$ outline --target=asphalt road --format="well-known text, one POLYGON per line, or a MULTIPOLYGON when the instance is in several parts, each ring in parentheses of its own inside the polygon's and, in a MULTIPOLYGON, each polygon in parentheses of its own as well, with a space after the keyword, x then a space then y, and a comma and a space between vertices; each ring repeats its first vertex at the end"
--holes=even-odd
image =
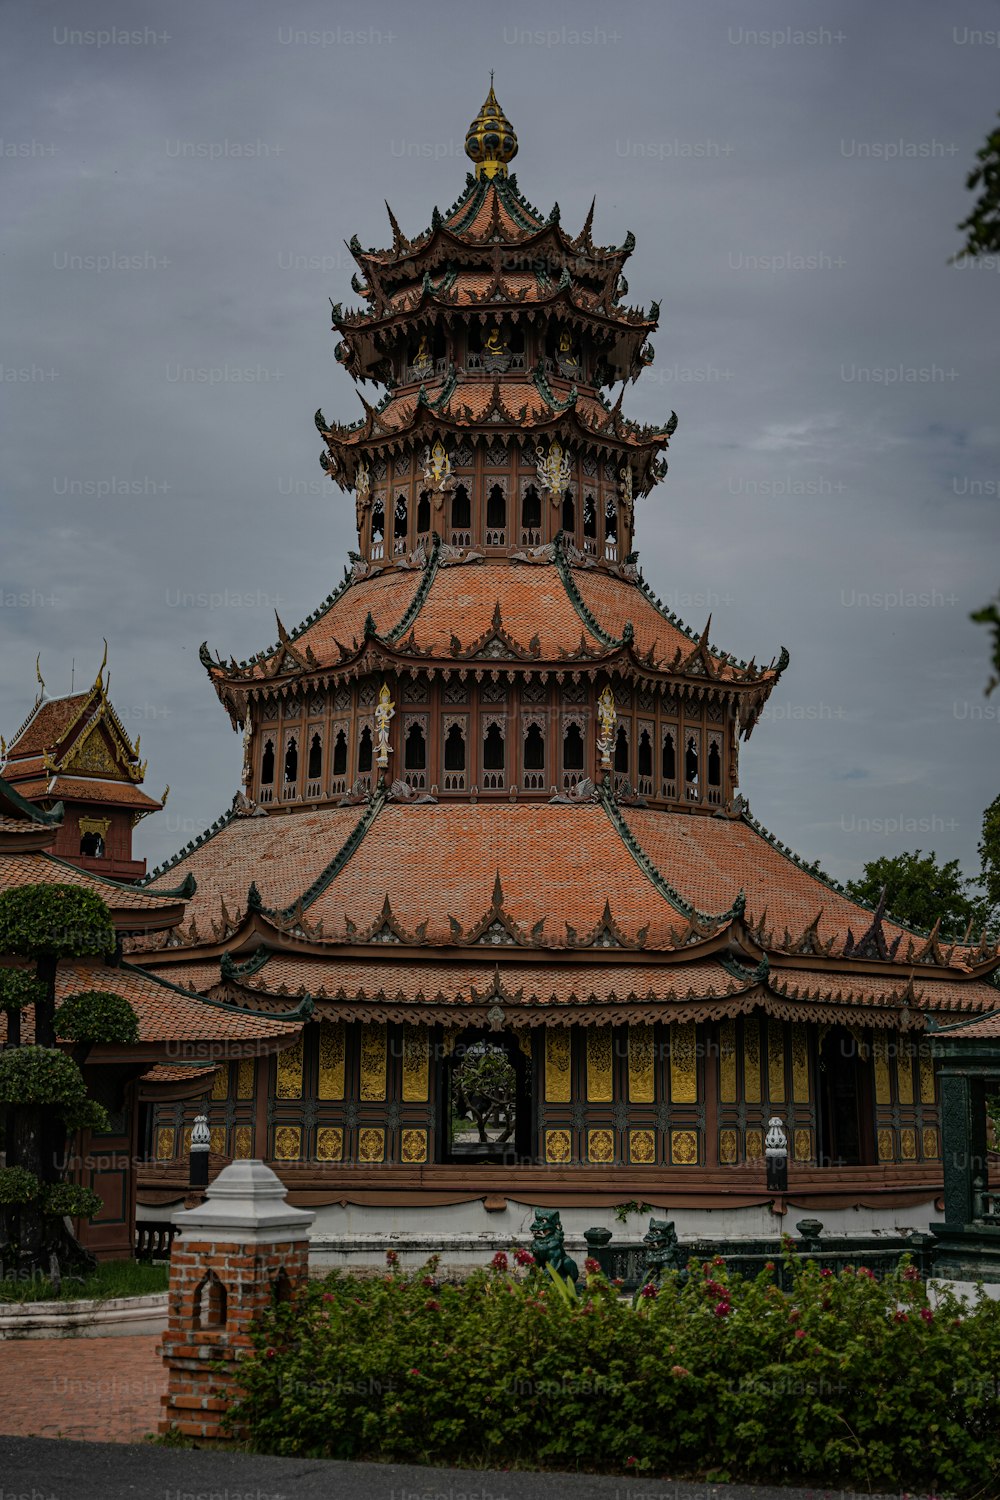
POLYGON ((827 1500, 853 1500, 846 1492, 703 1484, 547 1473, 472 1471, 403 1466, 270 1458, 230 1452, 171 1449, 148 1445, 94 1444, 73 1441, 0 1436, 0 1500, 827 1500))

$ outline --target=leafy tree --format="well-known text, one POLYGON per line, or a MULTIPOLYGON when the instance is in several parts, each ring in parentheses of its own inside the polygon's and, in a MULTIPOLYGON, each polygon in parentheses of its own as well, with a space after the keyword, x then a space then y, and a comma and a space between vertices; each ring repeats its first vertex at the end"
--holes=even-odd
POLYGON ((481 1049, 470 1050, 455 1074, 456 1091, 475 1120, 480 1143, 488 1142, 487 1126, 491 1118, 502 1119, 502 1132, 496 1143, 503 1143, 510 1139, 515 1123, 516 1076, 514 1067, 503 1051, 485 1046, 481 1049))
POLYGON ((1000 684, 1000 598, 973 612, 970 616, 973 622, 990 626, 992 633, 991 662, 993 670, 993 675, 987 684, 985 691, 987 696, 1000 684))
POLYGON ((918 848, 915 852, 881 857, 865 863, 861 879, 847 882, 846 888, 851 897, 876 905, 885 887, 887 895, 887 910, 901 921, 920 929, 930 929, 940 918, 944 932, 963 932, 971 921, 974 926, 985 924, 987 914, 986 903, 971 893, 969 888, 976 883, 963 876, 957 858, 938 865, 934 851, 924 856, 918 848))
POLYGON ((104 1108, 90 1097, 81 1068, 94 1044, 134 1042, 139 1034, 135 1014, 122 996, 92 989, 68 997, 57 1011, 54 997, 60 959, 104 956, 115 949, 115 934, 109 910, 94 892, 69 884, 39 884, 10 889, 0 895, 0 953, 13 962, 0 969, 0 1011, 7 1012, 7 1046, 0 1054, 0 1108, 6 1115, 7 1166, 0 1170, 0 1264, 19 1273, 50 1269, 52 1257, 81 1264, 88 1257, 63 1225, 63 1215, 93 1216, 101 1201, 91 1190, 60 1179, 67 1132, 108 1127, 104 1108), (33 1011, 33 1043, 21 1041, 21 1016, 27 1010, 33 1011), (73 1045, 70 1053, 56 1045, 57 1035, 73 1045))
POLYGON ((984 899, 994 922, 1000 912, 1000 795, 984 810, 982 826, 982 837, 978 847, 981 864, 981 873, 978 883, 983 887, 985 894, 984 899))
POLYGON ((988 253, 1000 252, 1000 128, 995 128, 988 137, 984 145, 977 153, 978 166, 971 171, 966 180, 966 186, 970 191, 981 190, 969 217, 957 227, 966 236, 960 254, 976 256, 988 253))

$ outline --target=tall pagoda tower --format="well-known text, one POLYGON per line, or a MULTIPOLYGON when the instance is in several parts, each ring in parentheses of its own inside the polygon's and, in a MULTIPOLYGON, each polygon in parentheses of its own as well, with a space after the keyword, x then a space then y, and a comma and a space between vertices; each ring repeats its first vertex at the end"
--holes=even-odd
MULTIPOLYGON (((333 307, 337 361, 358 384, 364 415, 345 427, 316 414, 325 471, 355 502, 358 541, 343 582, 300 624, 243 662, 201 652, 210 680, 244 741, 243 789, 229 812, 150 879, 151 890, 191 873, 198 884, 182 925, 142 942, 144 965, 209 998, 280 1013, 312 1005, 299 1042, 256 1072, 254 1153, 273 1161, 290 1188, 322 1208, 320 1230, 336 1239, 353 1212, 412 1211, 424 1232, 430 1207, 463 1204, 467 1228, 508 1206, 546 1203, 592 1216, 624 1200, 745 1214, 744 1233, 765 1214, 764 1133, 775 1115, 787 1133, 798 1204, 918 1214, 941 1190, 935 1070, 918 1043, 930 1016, 992 1010, 994 945, 914 933, 856 902, 755 823, 738 793, 738 757, 789 657, 784 649, 763 666, 726 653, 661 606, 635 566, 636 510, 662 478, 677 416, 643 427, 624 416, 622 394, 650 362, 659 309, 628 306, 624 270, 634 239, 606 248, 593 242, 593 207, 575 238, 524 199, 510 170, 518 139, 491 90, 465 141, 474 168, 456 202, 410 240, 389 210, 392 246, 376 251, 354 240, 356 308, 333 307), (503 1051, 515 1084, 497 1138, 484 1144, 463 1136, 462 1058, 503 1051)), ((225 1134, 243 1086, 236 1073, 218 1078, 212 1119, 229 1154, 241 1148, 225 1134)), ((144 1182, 149 1202, 163 1201, 183 1166, 167 1152, 144 1182)), ((151 1106, 177 1139, 191 1108, 174 1096, 151 1106)))

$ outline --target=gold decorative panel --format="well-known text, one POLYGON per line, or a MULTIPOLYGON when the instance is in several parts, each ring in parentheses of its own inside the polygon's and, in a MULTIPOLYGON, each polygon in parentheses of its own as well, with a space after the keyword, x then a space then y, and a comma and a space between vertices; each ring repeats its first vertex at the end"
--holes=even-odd
POLYGON ((515 1034, 520 1050, 530 1062, 533 1057, 533 1039, 532 1034, 528 1029, 521 1028, 515 1034))
POLYGON ((738 1156, 738 1138, 736 1129, 724 1129, 719 1132, 719 1163, 725 1165, 736 1164, 738 1156))
POLYGON ((427 1131, 422 1129, 409 1128, 402 1130, 400 1154, 402 1161, 408 1163, 422 1163, 427 1161, 427 1131))
POLYGON ((936 1096, 935 1091, 935 1081, 934 1062, 932 1057, 925 1055, 920 1056, 919 1071, 920 1100, 922 1104, 934 1104, 936 1096))
POLYGON ((157 1161, 172 1160, 174 1155, 175 1147, 175 1127, 158 1127, 156 1134, 156 1141, 155 1156, 157 1161))
POLYGON ((361 1068, 360 1099, 365 1102, 378 1102, 386 1100, 386 1073, 387 1029, 384 1023, 367 1023, 362 1026, 361 1041, 361 1068))
POLYGON ((427 1100, 429 1089, 429 1032, 427 1027, 404 1025, 403 1033, 402 1080, 402 1097, 404 1102, 423 1102, 427 1100))
POLYGON ((256 1062, 255 1058, 244 1058, 238 1062, 237 1073, 236 1096, 238 1100, 252 1100, 255 1093, 255 1082, 256 1062))
POLYGON ((767 1023, 768 1061, 768 1093, 771 1104, 785 1103, 785 1060, 784 1027, 782 1022, 771 1018, 767 1023))
POLYGON ((647 1129, 639 1129, 630 1131, 629 1142, 630 1160, 635 1164, 654 1164, 656 1157, 656 1148, 654 1131, 647 1129))
POLYGON ((671 1132, 671 1161, 677 1165, 688 1165, 697 1164, 698 1158, 698 1140, 696 1132, 692 1130, 676 1130, 671 1132))
POLYGON ((229 1087, 229 1070, 228 1065, 224 1064, 215 1071, 210 1097, 214 1101, 222 1101, 228 1099, 229 1087))
POLYGON ((744 1019, 743 1026, 744 1056, 744 1098, 746 1103, 761 1103, 761 1072, 760 1023, 756 1017, 744 1019))
POLYGON ((589 1027, 586 1032, 587 1079, 587 1100, 592 1103, 611 1103, 613 1099, 613 1055, 611 1026, 589 1027))
POLYGON ((182 1133, 181 1152, 182 1156, 186 1157, 190 1154, 192 1133, 192 1126, 184 1126, 182 1133))
POLYGON ((233 1137, 233 1154, 235 1159, 250 1159, 253 1154, 253 1135, 251 1127, 246 1125, 241 1125, 234 1128, 233 1137))
POLYGON ((726 1019, 719 1024, 719 1095, 721 1103, 737 1103, 737 1071, 736 1026, 735 1019, 726 1019))
POLYGON ((696 1028, 694 1023, 672 1024, 670 1030, 670 1074, 672 1103, 679 1104, 697 1102, 696 1028))
POLYGON ((813 1159, 812 1132, 809 1128, 799 1128, 794 1131, 793 1140, 793 1157, 796 1162, 807 1163, 813 1159))
POLYGON ((614 1159, 614 1135, 611 1129, 595 1129, 588 1132, 588 1158, 591 1162, 600 1163, 611 1163, 614 1159))
POLYGON ((316 1160, 321 1161, 340 1161, 343 1156, 343 1130, 339 1127, 322 1126, 316 1130, 316 1160))
POLYGON ((118 765, 101 732, 99 727, 95 726, 80 746, 76 748, 64 767, 65 771, 87 771, 118 780, 124 779, 123 772, 118 765))
POLYGON ((217 1154, 225 1154, 226 1146, 226 1130, 224 1126, 219 1125, 210 1127, 210 1152, 217 1154))
POLYGON ((745 1136, 745 1149, 748 1162, 758 1160, 763 1157, 763 1132, 759 1129, 746 1129, 745 1136))
POLYGON ((558 1164, 569 1162, 571 1158, 571 1140, 569 1131, 562 1129, 554 1129, 545 1131, 545 1162, 558 1164))
POLYGON ((792 1098, 797 1103, 808 1103, 810 1099, 809 1056, 807 1027, 802 1023, 794 1023, 791 1027, 792 1074, 792 1098))
POLYGON ((655 1096, 653 1027, 649 1025, 629 1025, 628 1030, 628 1092, 630 1101, 634 1103, 654 1103, 655 1096))
POLYGON ((877 1148, 879 1161, 892 1161, 894 1157, 893 1131, 889 1128, 882 1128, 877 1131, 877 1148))
POLYGON ((569 1103, 571 1099, 571 1031, 566 1027, 548 1027, 545 1032, 545 1099, 551 1103, 569 1103))
POLYGON ((873 1042, 873 1052, 875 1079, 875 1098, 878 1105, 891 1105, 891 1088, 887 1036, 883 1033, 876 1033, 873 1042))
POLYGON ((358 1160, 362 1162, 375 1163, 384 1161, 385 1152, 385 1131, 381 1128, 367 1127, 360 1130, 358 1136, 358 1160))
POLYGON ((903 1160, 915 1160, 917 1155, 917 1141, 916 1130, 911 1127, 902 1127, 900 1131, 900 1155, 903 1160))
POLYGON ((914 1101, 914 1084, 912 1051, 910 1042, 900 1037, 898 1044, 897 1059, 897 1073, 898 1097, 900 1105, 912 1105, 914 1101))
POLYGON ((936 1129, 929 1127, 924 1127, 922 1134, 922 1153, 925 1159, 937 1159, 939 1155, 938 1140, 938 1134, 936 1129))
POLYGON ((318 1049, 318 1099, 324 1101, 343 1100, 345 1090, 345 1023, 322 1020, 320 1026, 318 1049))
POLYGON ((276 1127, 274 1139, 274 1154, 276 1160, 296 1160, 300 1158, 301 1152, 301 1128, 297 1126, 284 1125, 276 1127))
POLYGON ((302 1097, 303 1071, 303 1037, 301 1032, 293 1046, 277 1054, 275 1096, 280 1099, 297 1099, 302 1097))

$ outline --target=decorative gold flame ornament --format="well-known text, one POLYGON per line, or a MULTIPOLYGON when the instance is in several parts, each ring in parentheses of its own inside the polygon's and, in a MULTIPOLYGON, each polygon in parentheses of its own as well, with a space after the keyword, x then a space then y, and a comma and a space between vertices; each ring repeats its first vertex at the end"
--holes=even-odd
MULTIPOLYGON (((453 485, 453 475, 449 456, 443 442, 438 438, 433 445, 425 448, 424 459, 424 478, 428 483, 433 485, 439 496, 453 485)), ((443 502, 439 497, 436 502, 438 509, 443 502)))
POLYGON ((389 742, 389 723, 395 715, 395 707, 387 684, 383 682, 379 695, 379 701, 374 713, 377 739, 377 752, 376 763, 382 770, 388 766, 391 749, 389 742))
POLYGON ((617 712, 611 685, 607 684, 598 698, 597 705, 601 731, 596 744, 601 758, 600 763, 602 770, 611 770, 611 756, 617 723, 617 712))
POLYGON ((536 471, 540 485, 550 494, 553 505, 559 504, 571 478, 571 467, 569 459, 558 440, 554 440, 549 445, 547 454, 540 446, 536 448, 537 466, 536 471))
POLYGON ((631 525, 634 508, 633 473, 631 465, 627 463, 619 472, 619 477, 621 481, 621 489, 622 499, 627 521, 631 525))
POLYGON ((465 152, 474 163, 476 178, 506 177, 508 164, 518 152, 517 138, 512 126, 505 116, 495 96, 491 71, 491 84, 488 96, 479 113, 470 126, 465 140, 465 152))

